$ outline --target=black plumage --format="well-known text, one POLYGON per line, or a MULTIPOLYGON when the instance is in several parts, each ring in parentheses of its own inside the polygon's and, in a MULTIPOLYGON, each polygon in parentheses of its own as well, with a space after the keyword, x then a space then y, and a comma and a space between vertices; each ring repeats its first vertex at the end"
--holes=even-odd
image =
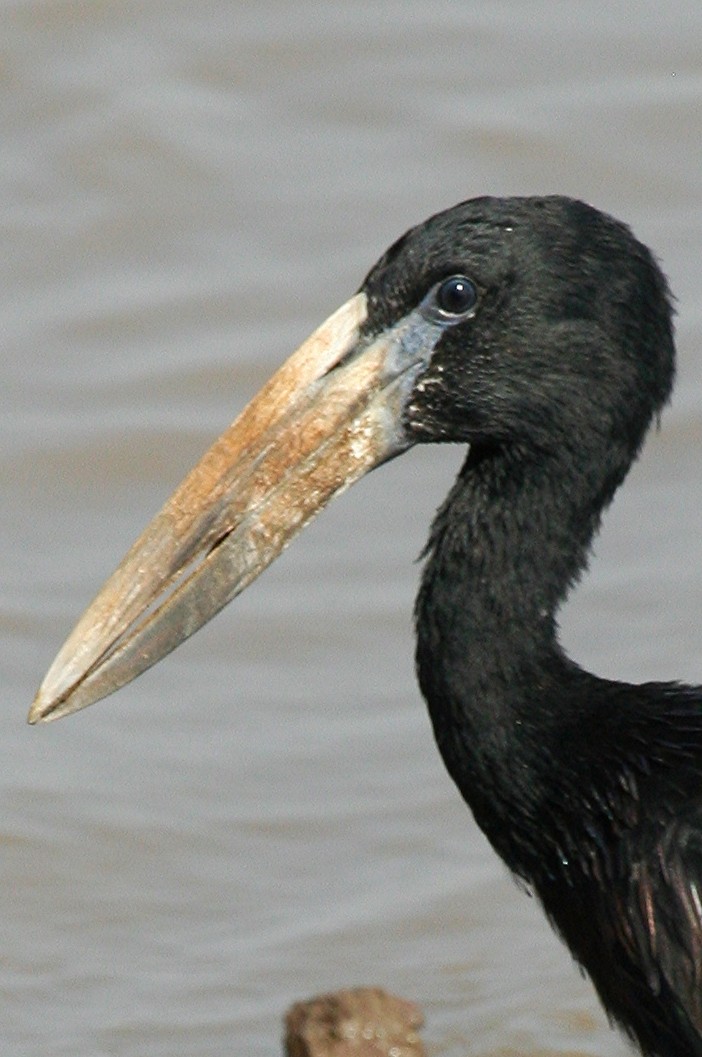
POLYGON ((557 611, 586 564, 589 546, 603 512, 637 454, 648 426, 671 392, 674 357, 670 301, 664 279, 652 256, 623 225, 580 202, 556 198, 470 201, 431 219, 393 246, 363 285, 383 322, 408 310, 438 277, 455 272, 469 276, 480 291, 475 316, 447 331, 405 411, 406 429, 419 441, 467 441, 471 446, 467 459, 432 528, 416 613, 418 675, 445 764, 486 835, 512 872, 535 891, 554 926, 591 978, 608 1013, 649 1054, 679 1057, 702 1053, 702 690, 668 683, 635 686, 604 680, 584 671, 565 655, 557 640, 557 611))
POLYGON ((581 202, 561 197, 471 200, 428 219, 394 244, 371 271, 360 290, 295 353, 190 473, 105 585, 50 667, 29 714, 32 723, 75 712, 119 688, 184 640, 257 576, 304 524, 340 490, 415 443, 462 442, 470 446, 464 465, 432 528, 416 610, 418 676, 445 764, 488 838, 514 874, 538 895, 551 922, 590 976, 610 1016, 649 1056, 702 1057, 702 690, 670 683, 630 685, 589 675, 566 656, 557 639, 557 611, 583 571, 599 521, 671 392, 675 365, 671 305, 665 279, 651 254, 624 225, 581 202))

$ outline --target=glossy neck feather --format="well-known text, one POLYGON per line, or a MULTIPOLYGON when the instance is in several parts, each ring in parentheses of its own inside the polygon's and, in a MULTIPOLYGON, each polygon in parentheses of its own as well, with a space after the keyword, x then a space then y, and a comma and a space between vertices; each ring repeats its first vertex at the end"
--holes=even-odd
POLYGON ((418 675, 445 763, 484 831, 511 868, 527 880, 532 880, 531 857, 540 870, 546 861, 533 832, 554 794, 556 771, 562 780, 559 796, 588 787, 587 750, 581 735, 598 721, 599 688, 610 685, 582 671, 564 655, 557 641, 556 612, 583 568, 603 508, 626 471, 621 467, 606 480, 589 478, 587 470, 556 454, 541 457, 505 449, 473 448, 434 523, 416 609, 418 675))

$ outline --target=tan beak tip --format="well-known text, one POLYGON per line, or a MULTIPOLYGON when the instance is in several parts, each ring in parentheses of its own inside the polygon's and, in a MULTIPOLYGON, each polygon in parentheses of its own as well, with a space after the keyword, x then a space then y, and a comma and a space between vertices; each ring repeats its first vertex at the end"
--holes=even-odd
POLYGON ((35 725, 45 719, 44 712, 44 707, 38 696, 37 696, 30 707, 27 719, 28 724, 35 725))
POLYGON ((47 699, 40 688, 36 695, 28 712, 27 721, 29 725, 35 725, 39 723, 50 722, 60 717, 62 713, 59 703, 54 703, 47 699))

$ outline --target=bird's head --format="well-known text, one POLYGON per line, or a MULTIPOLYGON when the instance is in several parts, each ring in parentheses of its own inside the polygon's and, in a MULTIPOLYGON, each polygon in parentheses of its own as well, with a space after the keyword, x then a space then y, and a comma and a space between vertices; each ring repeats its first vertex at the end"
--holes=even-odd
POLYGON ((361 288, 369 302, 364 331, 375 335, 415 312, 417 335, 431 332, 432 351, 403 409, 403 425, 411 441, 455 441, 491 445, 513 445, 539 453, 586 443, 595 432, 607 443, 626 447, 628 461, 635 454, 652 416, 662 407, 672 388, 674 357, 670 303, 665 281, 650 252, 619 222, 580 201, 556 196, 541 198, 473 199, 432 217, 400 238, 372 269, 361 288))
POLYGON ((674 369, 671 317, 665 282, 650 254, 624 226, 581 202, 552 197, 540 199, 475 199, 436 215, 395 242, 370 272, 359 291, 294 354, 200 461, 138 540, 77 625, 47 674, 30 713, 32 723, 71 713, 116 690, 172 650, 247 586, 328 501, 371 469, 418 442, 451 441, 492 448, 508 446, 533 458, 589 452, 616 487, 639 447, 648 424, 669 394, 674 369))

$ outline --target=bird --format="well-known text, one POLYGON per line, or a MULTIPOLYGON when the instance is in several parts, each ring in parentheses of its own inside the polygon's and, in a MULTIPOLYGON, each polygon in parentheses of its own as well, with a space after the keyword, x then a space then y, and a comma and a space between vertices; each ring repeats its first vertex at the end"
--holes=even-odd
POLYGON ((294 353, 196 466, 138 540, 69 636, 34 700, 29 722, 50 721, 84 707, 124 685, 183 641, 253 580, 328 501, 372 469, 420 443, 459 443, 468 446, 461 469, 430 530, 415 610, 417 675, 445 766, 485 835, 514 877, 537 896, 550 923, 591 981, 610 1020, 648 1057, 702 1057, 702 688, 671 682, 624 683, 592 675, 567 655, 558 638, 558 612, 585 569, 602 516, 671 395, 675 369, 672 295, 657 259, 622 222, 580 200, 550 194, 542 197, 478 197, 437 213, 399 238, 371 269, 357 292, 294 353))

